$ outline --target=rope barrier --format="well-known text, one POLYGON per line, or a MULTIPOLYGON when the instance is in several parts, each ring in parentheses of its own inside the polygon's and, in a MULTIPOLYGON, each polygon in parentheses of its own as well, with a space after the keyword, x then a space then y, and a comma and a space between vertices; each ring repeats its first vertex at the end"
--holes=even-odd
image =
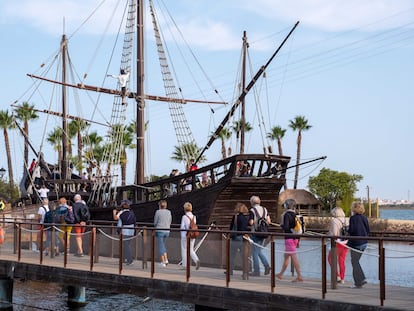
MULTIPOLYGON (((346 244, 341 244, 349 250, 370 256, 378 258, 381 256, 377 253, 378 247, 374 245, 368 245, 364 251, 351 247, 346 244), (372 250, 376 251, 374 254, 372 250)), ((400 250, 392 248, 384 248, 389 252, 399 253, 402 254, 407 254, 404 256, 385 256, 386 259, 405 259, 414 258, 414 251, 404 250, 400 250)), ((291 252, 288 251, 275 249, 275 253, 284 254, 300 254, 315 251, 321 248, 320 244, 319 246, 306 249, 302 250, 298 250, 291 252)), ((209 233, 215 226, 213 224, 209 226, 208 230, 198 242, 195 247, 196 252, 202 245, 207 237, 209 233)), ((250 244, 260 248, 267 251, 270 251, 268 246, 266 246, 256 243, 252 240, 250 236, 244 234, 243 239, 247 240, 250 244)), ((116 241, 121 241, 118 237, 108 234, 100 228, 96 229, 105 237, 111 240, 116 241)), ((58 232, 63 233, 67 231, 61 229, 64 227, 56 226, 52 225, 52 226, 43 228, 42 231, 46 232, 52 228, 53 228, 58 232)), ((24 232, 31 233, 39 233, 41 229, 30 229, 20 226, 20 230, 24 232)), ((76 233, 68 232, 68 236, 85 236, 91 233, 93 231, 87 231, 82 233, 76 233)), ((142 237, 143 230, 139 230, 136 235, 122 239, 126 241, 138 238, 141 234, 142 237)), ((315 232, 309 231, 300 236, 302 237, 307 235, 312 236, 322 236, 323 234, 315 232)), ((227 238, 227 234, 222 234, 222 238, 227 238)), ((326 245, 330 244, 330 240, 324 243, 326 245)), ((4 226, 4 228, 5 235, 8 232, 4 226)), ((14 226, 19 227, 19 224, 15 223, 14 226)))
MULTIPOLYGON (((120 241, 120 239, 114 236, 108 234, 101 229, 99 227, 98 230, 104 237, 106 237, 111 240, 116 241, 120 241)), ((137 234, 128 238, 123 238, 123 241, 126 241, 134 239, 141 235, 142 235, 143 230, 140 230, 137 234)))

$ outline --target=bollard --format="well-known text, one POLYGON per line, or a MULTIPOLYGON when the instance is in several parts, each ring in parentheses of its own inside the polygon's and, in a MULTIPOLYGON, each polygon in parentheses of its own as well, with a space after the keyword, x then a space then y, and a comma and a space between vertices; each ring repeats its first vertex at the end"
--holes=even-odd
POLYGON ((1 276, 0 279, 0 310, 13 310, 12 298, 13 288, 13 279, 7 276, 1 276))
POLYGON ((85 287, 81 286, 68 286, 68 298, 67 303, 68 307, 74 308, 81 307, 85 306, 87 304, 86 300, 85 287))

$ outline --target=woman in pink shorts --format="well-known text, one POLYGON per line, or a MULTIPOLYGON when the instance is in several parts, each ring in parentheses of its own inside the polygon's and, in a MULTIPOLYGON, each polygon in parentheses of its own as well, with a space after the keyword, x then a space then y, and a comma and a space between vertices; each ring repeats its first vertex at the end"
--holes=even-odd
MULTIPOLYGON (((284 259, 281 270, 276 276, 280 281, 283 277, 283 275, 288 266, 290 257, 292 260, 292 262, 297 274, 296 278, 291 281, 294 282, 302 282, 303 278, 301 274, 299 262, 296 253, 296 249, 299 242, 299 238, 285 237, 285 250, 284 259)), ((283 204, 285 211, 282 215, 282 221, 281 226, 284 232, 290 234, 292 233, 291 229, 295 227, 295 218, 296 214, 295 210, 296 204, 295 200, 291 199, 287 199, 283 204)))

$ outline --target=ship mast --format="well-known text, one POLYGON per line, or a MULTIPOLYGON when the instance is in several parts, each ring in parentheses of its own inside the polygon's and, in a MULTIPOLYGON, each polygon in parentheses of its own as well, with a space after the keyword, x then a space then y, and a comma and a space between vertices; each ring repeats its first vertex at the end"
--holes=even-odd
POLYGON ((62 152, 61 175, 63 180, 67 179, 68 167, 67 152, 68 148, 67 127, 67 121, 66 114, 67 116, 66 105, 66 85, 65 87, 66 79, 66 64, 67 42, 66 35, 62 35, 61 45, 62 65, 62 152))
MULTIPOLYGON (((245 90, 246 82, 246 57, 248 44, 247 41, 246 31, 244 31, 242 41, 243 39, 242 60, 242 88, 243 92, 245 90)), ((244 154, 245 134, 245 121, 246 123, 245 116, 245 98, 244 96, 241 100, 241 127, 240 132, 241 130, 240 143, 240 154, 244 154)))
POLYGON ((145 128, 144 111, 145 105, 144 82, 144 13, 143 0, 137 0, 137 65, 136 63, 137 71, 137 90, 136 99, 137 107, 136 113, 137 117, 136 122, 136 137, 137 141, 136 146, 136 167, 135 184, 144 184, 144 165, 145 161, 144 156, 144 140, 145 128))

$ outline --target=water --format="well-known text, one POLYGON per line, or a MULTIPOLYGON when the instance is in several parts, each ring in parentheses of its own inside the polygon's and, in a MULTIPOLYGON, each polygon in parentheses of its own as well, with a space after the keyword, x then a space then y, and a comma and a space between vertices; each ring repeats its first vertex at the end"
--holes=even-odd
POLYGON ((380 209, 380 218, 387 219, 407 220, 414 220, 414 209, 380 209))
MULTIPOLYGON (((142 297, 128 294, 123 294, 111 293, 107 291, 101 291, 93 289, 86 289, 86 301, 88 302, 86 306, 78 309, 84 311, 106 310, 133 311, 139 310, 140 311, 171 311, 175 310, 190 311, 194 311, 194 306, 190 304, 186 304, 179 302, 156 299, 150 299, 146 297, 142 297)), ((68 298, 67 288, 56 283, 49 283, 33 281, 26 281, 14 280, 13 297, 13 311, 46 310, 74 310, 67 307, 67 296, 68 298)))

